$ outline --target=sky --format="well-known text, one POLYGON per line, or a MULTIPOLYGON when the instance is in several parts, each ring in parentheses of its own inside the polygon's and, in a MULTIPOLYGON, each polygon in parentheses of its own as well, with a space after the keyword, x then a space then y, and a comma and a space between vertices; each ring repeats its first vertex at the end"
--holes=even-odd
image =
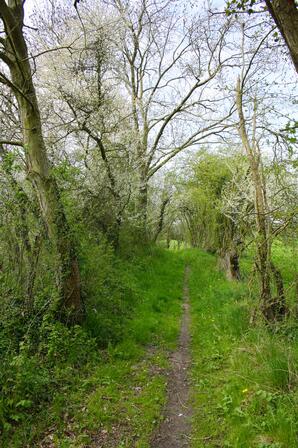
MULTIPOLYGON (((28 19, 28 16, 33 13, 34 5, 38 5, 43 4, 49 0, 26 0, 25 7, 25 13, 28 19)), ((220 10, 224 10, 225 2, 225 0, 210 0, 212 1, 208 1, 213 10, 213 8, 220 10)), ((191 0, 185 2, 189 5, 191 4, 196 5, 197 8, 205 2, 204 0, 191 0)), ((64 0, 64 2, 69 3, 67 4, 73 5, 74 1, 75 0, 64 0)), ((60 3, 60 0, 53 0, 53 2, 57 2, 57 4, 60 3)), ((86 1, 92 2, 92 0, 82 0, 86 2, 88 2, 86 1)))

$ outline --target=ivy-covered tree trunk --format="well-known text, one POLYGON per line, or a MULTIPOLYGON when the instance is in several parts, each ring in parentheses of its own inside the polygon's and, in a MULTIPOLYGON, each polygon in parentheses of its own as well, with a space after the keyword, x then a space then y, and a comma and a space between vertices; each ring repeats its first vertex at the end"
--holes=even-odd
POLYGON ((28 173, 37 195, 42 216, 46 226, 48 237, 59 258, 62 302, 57 313, 71 313, 76 322, 82 316, 82 306, 80 288, 80 278, 77 258, 55 179, 52 175, 44 141, 39 107, 35 90, 27 47, 23 32, 24 9, 22 0, 0 0, 0 16, 4 24, 6 38, 5 43, 5 53, 1 58, 9 67, 11 78, 7 83, 13 91, 17 100, 22 129, 23 141, 28 169, 28 173))
POLYGON ((140 237, 144 239, 144 242, 148 240, 147 218, 148 208, 148 183, 146 167, 140 168, 139 181, 139 186, 137 202, 137 209, 139 221, 138 224, 140 237))

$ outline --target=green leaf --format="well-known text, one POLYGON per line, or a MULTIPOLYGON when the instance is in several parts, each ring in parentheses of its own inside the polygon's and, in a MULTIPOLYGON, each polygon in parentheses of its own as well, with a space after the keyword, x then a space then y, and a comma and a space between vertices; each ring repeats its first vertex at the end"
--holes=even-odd
POLYGON ((32 405, 32 401, 30 400, 25 400, 27 399, 19 401, 16 405, 16 407, 19 407, 27 409, 31 407, 32 405))

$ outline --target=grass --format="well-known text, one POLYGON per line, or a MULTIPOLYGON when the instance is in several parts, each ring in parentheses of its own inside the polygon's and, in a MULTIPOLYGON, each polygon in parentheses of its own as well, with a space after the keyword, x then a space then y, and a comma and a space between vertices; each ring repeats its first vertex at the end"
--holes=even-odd
MULTIPOLYGON (((258 448, 293 448, 298 446, 298 337, 297 326, 291 319, 272 332, 258 320, 253 327, 249 323, 250 313, 256 305, 255 300, 249 290, 248 272, 251 261, 249 256, 244 259, 245 281, 238 283, 229 283, 217 269, 215 258, 204 252, 190 253, 192 269, 190 284, 192 307, 192 348, 194 363, 193 371, 194 393, 193 448, 207 447, 258 448)), ((280 245, 274 248, 275 261, 281 269, 288 285, 293 267, 289 259, 289 252, 280 245)))
POLYGON ((26 446, 84 447, 91 443, 97 446, 101 443, 106 447, 149 447, 150 435, 159 418, 166 396, 166 380, 167 356, 168 350, 174 348, 177 340, 181 310, 184 262, 183 257, 178 253, 156 250, 128 262, 123 262, 123 270, 128 270, 127 275, 137 298, 133 313, 130 319, 126 319, 122 339, 117 343, 111 343, 107 349, 95 351, 91 360, 84 366, 64 365, 61 373, 58 387, 53 386, 50 392, 49 402, 40 407, 39 413, 27 414, 20 422, 5 430, 2 436, 2 448, 20 448, 26 446))
MULTIPOLYGON (((149 448, 150 437, 161 416, 161 411, 166 399, 166 371, 168 367, 167 352, 175 348, 180 324, 184 266, 190 263, 191 273, 189 282, 192 319, 192 368, 193 390, 192 395, 194 407, 192 448, 214 447, 247 448, 298 448, 298 326, 293 316, 273 330, 268 328, 258 319, 251 326, 249 317, 256 306, 256 283, 249 278, 252 262, 249 252, 242 262, 244 277, 242 282, 228 282, 218 270, 215 256, 196 250, 169 250, 158 249, 121 263, 121 273, 134 297, 129 316, 124 313, 115 337, 113 331, 118 311, 126 305, 129 298, 120 291, 116 303, 110 296, 107 310, 101 309, 105 301, 100 302, 97 315, 106 318, 110 344, 104 349, 97 349, 92 338, 86 339, 85 333, 79 336, 67 334, 67 341, 72 341, 75 351, 91 354, 82 365, 70 359, 61 364, 54 361, 68 352, 61 337, 52 331, 51 349, 48 353, 53 359, 54 378, 47 393, 48 399, 44 399, 37 412, 22 412, 20 420, 6 428, 2 436, 2 448, 39 447, 76 448, 88 446, 103 446, 107 448, 149 448)), ((283 273, 288 298, 293 310, 294 296, 291 281, 295 268, 290 251, 281 244, 274 246, 274 260, 283 273)), ((35 371, 35 363, 30 363, 26 371, 32 375, 31 384, 25 377, 24 384, 35 386, 35 381, 43 381, 42 375, 35 371)), ((94 318, 88 323, 91 334, 97 335, 96 326, 100 324, 100 319, 94 318)), ((16 406, 27 408, 29 400, 23 399, 16 406)), ((21 357, 22 363, 31 358, 21 357)), ((17 357, 14 368, 19 369, 17 357)))

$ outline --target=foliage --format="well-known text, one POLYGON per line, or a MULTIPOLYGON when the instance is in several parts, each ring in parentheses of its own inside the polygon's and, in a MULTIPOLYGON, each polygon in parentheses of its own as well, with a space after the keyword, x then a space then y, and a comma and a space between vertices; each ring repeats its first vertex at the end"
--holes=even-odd
MULTIPOLYGON (((74 447, 89 444, 146 447, 165 401, 167 352, 175 347, 179 325, 184 264, 192 264, 193 335, 198 397, 206 408, 205 386, 215 420, 203 415, 212 437, 221 439, 220 431, 228 429, 225 446, 243 446, 249 440, 252 446, 292 446, 296 431, 296 415, 290 404, 296 404, 297 352, 291 343, 297 339, 297 268, 292 255, 297 253, 297 122, 294 118, 295 83, 280 60, 271 25, 250 15, 259 4, 253 0, 227 2, 227 14, 249 8, 247 21, 214 13, 201 5, 198 13, 182 2, 136 0, 74 2, 76 9, 62 1, 36 3, 34 14, 27 18, 27 2, 0 0, 0 358, 0 422, 3 447, 43 446, 74 447), (262 326, 255 300, 259 292, 252 266, 260 242, 251 170, 239 144, 239 121, 235 113, 235 80, 241 72, 245 136, 253 142, 262 187, 268 231, 263 247, 273 243, 273 260, 279 270, 269 280, 269 289, 286 300, 284 322, 274 322, 269 330, 262 326), (215 267, 215 259, 204 252, 187 250, 188 245, 237 260, 241 256, 243 283, 227 284, 215 267), (171 250, 162 250, 152 246, 156 241, 171 250)), ((205 446, 205 434, 195 440, 205 446)))
MULTIPOLYGON (((194 391, 193 396, 196 411, 194 418, 194 448, 219 445, 230 447, 296 447, 298 429, 297 422, 297 410, 298 386, 297 382, 298 364, 297 340, 298 334, 295 319, 290 320, 271 332, 258 320, 254 326, 248 325, 255 305, 249 290, 249 276, 243 284, 229 283, 216 271, 214 258, 207 254, 201 253, 190 254, 192 269, 190 284, 193 310, 193 322, 192 326, 194 367, 193 372, 194 391)), ((292 265, 287 258, 288 248, 279 247, 275 253, 275 260, 279 266, 283 266, 285 278, 292 265)), ((251 267, 251 258, 247 257, 244 262, 251 267)))
POLYGON ((4 447, 21 447, 26 443, 36 444, 48 427, 52 427, 50 435, 58 446, 76 446, 83 442, 81 432, 84 427, 85 443, 93 437, 107 434, 112 427, 118 428, 113 437, 121 439, 123 446, 129 446, 131 440, 136 436, 146 444, 165 398, 165 378, 161 375, 167 363, 165 350, 176 346, 181 299, 184 261, 181 256, 154 249, 128 260, 118 260, 112 253, 96 246, 91 253, 82 255, 83 276, 89 285, 89 275, 97 279, 104 296, 98 295, 98 289, 87 291, 91 295, 96 292, 87 309, 87 319, 84 326, 68 327, 45 316, 40 331, 39 345, 30 345, 28 339, 24 339, 17 354, 9 356, 1 369, 2 398, 1 405, 1 423, 4 431, 2 437, 4 447), (149 346, 153 348, 146 356, 144 349, 149 346), (109 305, 103 308, 109 297, 109 305), (69 424, 72 429, 69 437, 69 424))
POLYGON ((186 227, 189 235, 188 240, 194 247, 201 247, 211 252, 221 253, 240 245, 248 235, 249 210, 252 206, 252 201, 250 187, 250 182, 247 175, 248 169, 246 160, 239 152, 230 155, 213 154, 206 151, 198 156, 189 164, 190 172, 186 180, 178 180, 179 190, 176 199, 182 221, 186 223, 186 227))

